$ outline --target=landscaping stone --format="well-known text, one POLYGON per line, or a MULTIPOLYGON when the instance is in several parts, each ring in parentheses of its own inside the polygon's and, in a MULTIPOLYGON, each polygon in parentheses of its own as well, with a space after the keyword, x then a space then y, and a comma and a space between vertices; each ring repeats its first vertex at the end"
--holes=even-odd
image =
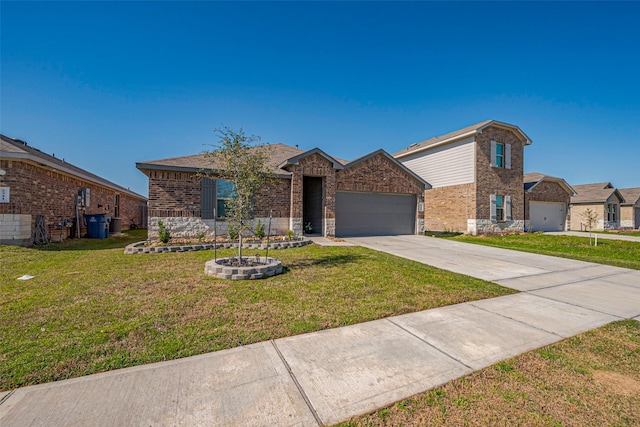
POLYGON ((249 265, 241 267, 230 267, 223 264, 230 258, 223 258, 216 260, 210 260, 205 263, 205 274, 217 277, 222 279, 239 280, 260 279, 282 273, 283 269, 281 261, 275 258, 268 257, 263 265, 249 265))
MULTIPOLYGON (((139 254, 177 252, 181 252, 205 250, 212 250, 216 245, 212 243, 188 245, 170 246, 152 246, 154 247, 145 246, 146 242, 138 242, 127 246, 124 251, 125 254, 139 254)), ((309 239, 295 241, 284 241, 269 244, 269 249, 284 249, 294 247, 302 247, 313 242, 309 239)), ((251 243, 247 244, 243 244, 243 248, 248 249, 253 249, 266 250, 268 245, 261 243, 251 243)), ((237 244, 223 243, 218 243, 216 248, 220 249, 237 248, 237 244)))

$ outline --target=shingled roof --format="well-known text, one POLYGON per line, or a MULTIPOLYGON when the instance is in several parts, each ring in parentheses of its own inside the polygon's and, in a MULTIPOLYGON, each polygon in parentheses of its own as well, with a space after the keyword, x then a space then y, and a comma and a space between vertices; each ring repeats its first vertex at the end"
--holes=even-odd
POLYGON ((25 141, 8 137, 4 135, 0 135, 0 156, 4 159, 31 161, 39 164, 42 166, 49 167, 99 185, 145 200, 147 198, 139 194, 65 161, 64 158, 59 158, 41 151, 29 145, 25 141))
POLYGON ((555 182, 559 184, 570 195, 575 196, 576 192, 565 180, 561 178, 543 174, 541 173, 534 172, 528 173, 523 175, 524 189, 525 191, 530 192, 539 184, 543 182, 555 182))
POLYGON ((625 200, 618 190, 614 188, 610 182, 601 182, 603 183, 598 183, 578 185, 574 185, 573 188, 578 195, 571 197, 571 204, 590 203, 605 203, 614 193, 623 204, 625 200))
MULTIPOLYGON (((178 171, 189 172, 212 171, 218 168, 219 165, 215 164, 212 157, 202 153, 200 154, 162 159, 136 163, 136 167, 141 170, 155 170, 178 171)), ((279 166, 289 159, 305 153, 303 150, 280 143, 266 145, 269 157, 267 164, 271 172, 279 176, 291 176, 289 172, 279 166)))
POLYGON ((624 205, 632 205, 640 203, 640 188, 626 188, 624 189, 619 189, 620 194, 621 193, 625 200, 624 205))
POLYGON ((530 145, 532 142, 530 138, 517 126, 494 120, 486 120, 475 124, 446 134, 441 136, 437 136, 421 142, 412 144, 408 147, 393 154, 395 158, 403 157, 440 145, 456 141, 482 132, 486 128, 490 126, 496 126, 514 131, 526 145, 530 145))

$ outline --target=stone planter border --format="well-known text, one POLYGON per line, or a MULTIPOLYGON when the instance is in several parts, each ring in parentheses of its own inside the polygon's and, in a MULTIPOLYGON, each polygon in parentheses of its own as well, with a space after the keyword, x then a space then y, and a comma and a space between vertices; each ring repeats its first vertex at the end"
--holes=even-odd
POLYGON ((252 280, 265 278, 274 276, 282 273, 283 269, 281 261, 277 259, 268 257, 264 265, 238 267, 221 265, 220 263, 229 258, 223 258, 216 260, 210 260, 205 263, 205 274, 223 279, 232 280, 252 280))
MULTIPOLYGON (((237 247, 237 245, 230 243, 203 243, 188 245, 162 246, 157 246, 151 247, 145 246, 146 242, 137 242, 127 246, 124 251, 125 254, 138 254, 161 253, 183 252, 205 250, 212 250, 216 244, 218 249, 224 249, 237 247)), ((304 240, 282 241, 269 242, 269 249, 282 249, 305 246, 313 242, 308 239, 302 239, 304 240)), ((243 249, 256 249, 263 250, 267 249, 266 243, 249 243, 242 245, 243 249)))

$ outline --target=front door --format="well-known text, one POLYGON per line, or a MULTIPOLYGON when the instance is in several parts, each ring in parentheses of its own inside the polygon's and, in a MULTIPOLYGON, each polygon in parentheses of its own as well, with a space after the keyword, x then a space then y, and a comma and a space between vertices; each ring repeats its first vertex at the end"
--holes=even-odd
POLYGON ((322 177, 313 177, 303 176, 303 229, 306 234, 322 234, 322 177))

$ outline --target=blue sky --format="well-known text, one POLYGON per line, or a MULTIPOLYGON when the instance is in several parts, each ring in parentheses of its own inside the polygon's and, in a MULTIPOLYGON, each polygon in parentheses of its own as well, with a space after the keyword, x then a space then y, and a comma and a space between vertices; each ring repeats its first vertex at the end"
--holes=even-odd
POLYGON ((534 141, 525 151, 525 170, 561 176, 571 184, 610 181, 617 187, 640 187, 640 2, 400 2, 304 2, 0 2, 1 35, 0 128, 4 135, 24 139, 31 145, 146 196, 147 178, 134 167, 137 162, 199 153, 217 142, 213 129, 223 124, 262 137, 263 142, 280 142, 306 149, 317 147, 338 158, 353 159, 380 148, 392 153, 413 143, 490 118, 518 125, 534 141))

